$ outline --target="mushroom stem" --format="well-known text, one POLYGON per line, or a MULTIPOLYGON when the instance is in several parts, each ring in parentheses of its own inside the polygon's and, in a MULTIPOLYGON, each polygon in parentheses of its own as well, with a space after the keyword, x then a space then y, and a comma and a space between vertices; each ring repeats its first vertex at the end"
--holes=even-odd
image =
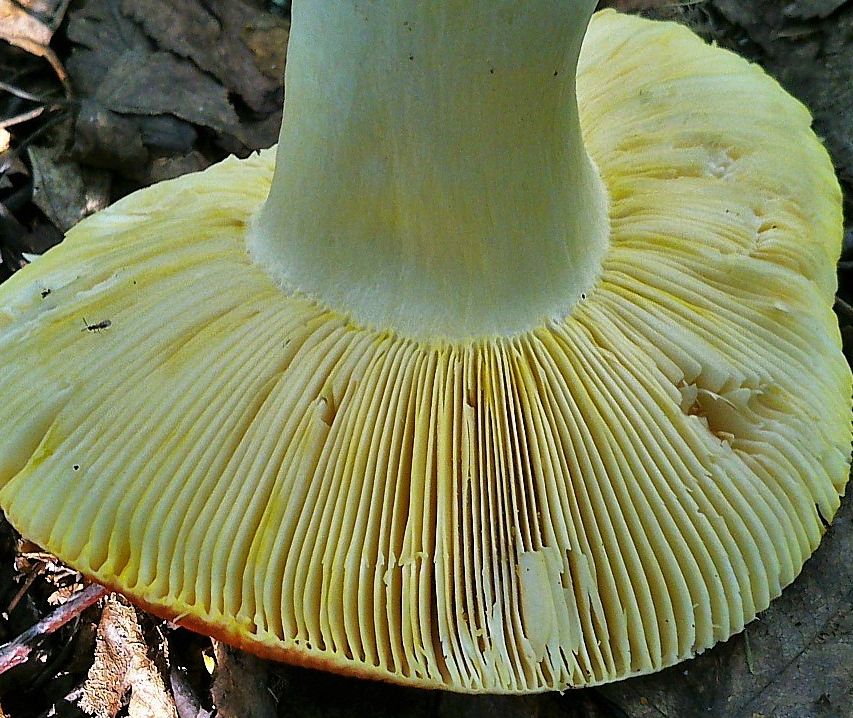
POLYGON ((517 334, 566 315, 597 278, 609 235, 606 194, 598 173, 583 146, 575 96, 575 74, 582 39, 595 4, 594 0, 449 0, 439 3, 404 0, 388 3, 359 0, 314 0, 294 4, 286 78, 286 103, 271 194, 250 230, 249 247, 254 259, 288 290, 300 292, 365 324, 420 339, 464 340, 517 334))

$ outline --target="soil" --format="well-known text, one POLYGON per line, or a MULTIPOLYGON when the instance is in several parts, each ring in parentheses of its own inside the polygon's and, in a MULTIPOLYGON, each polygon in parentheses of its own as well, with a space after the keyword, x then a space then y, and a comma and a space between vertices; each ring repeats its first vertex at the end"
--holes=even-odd
MULTIPOLYGON (((0 643, 18 641, 30 651, 22 663, 0 675, 0 718, 106 716, 203 718, 207 716, 512 716, 584 718, 720 717, 839 718, 853 714, 853 506, 848 497, 801 576, 747 630, 703 655, 660 673, 591 689, 529 697, 468 696, 395 687, 266 662, 145 614, 112 594, 79 611, 73 599, 85 585, 82 577, 22 538, 0 516, 0 643), (61 608, 75 615, 57 631, 32 640, 32 627, 61 608)), ((275 142, 283 93, 281 82, 289 23, 289 3, 282 0, 0 0, 0 282, 57 242, 74 223, 141 186, 208 166, 229 154, 244 155, 275 142)), ((760 64, 812 110, 815 128, 832 155, 845 196, 846 228, 836 307, 848 358, 853 356, 853 60, 853 3, 842 0, 616 0, 599 5, 685 23, 703 36, 760 64)))

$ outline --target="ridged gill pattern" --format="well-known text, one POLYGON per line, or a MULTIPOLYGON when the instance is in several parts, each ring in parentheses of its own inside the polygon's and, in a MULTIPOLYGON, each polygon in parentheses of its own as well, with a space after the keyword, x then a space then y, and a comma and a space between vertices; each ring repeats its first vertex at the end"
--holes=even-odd
POLYGON ((398 682, 475 692, 524 692, 598 683, 667 666, 737 632, 796 576, 838 506, 848 471, 851 385, 831 307, 839 239, 839 192, 825 154, 809 129, 809 114, 756 68, 677 27, 604 13, 594 17, 582 56, 578 90, 586 141, 611 196, 612 242, 598 284, 569 317, 520 336, 460 344, 421 343, 349 323, 345 315, 283 292, 249 259, 243 239, 247 223, 267 194, 274 158, 270 152, 152 187, 81 223, 62 245, 0 287, 0 385, 6 388, 0 414, 0 502, 17 528, 74 566, 160 613, 269 656, 398 682))

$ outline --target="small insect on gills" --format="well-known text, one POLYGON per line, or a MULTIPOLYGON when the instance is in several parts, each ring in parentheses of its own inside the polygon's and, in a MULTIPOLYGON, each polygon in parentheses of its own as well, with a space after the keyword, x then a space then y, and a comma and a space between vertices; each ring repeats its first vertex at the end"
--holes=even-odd
POLYGON ((83 320, 85 327, 81 331, 99 332, 110 327, 112 322, 108 319, 107 319, 94 323, 90 324, 84 317, 83 320))

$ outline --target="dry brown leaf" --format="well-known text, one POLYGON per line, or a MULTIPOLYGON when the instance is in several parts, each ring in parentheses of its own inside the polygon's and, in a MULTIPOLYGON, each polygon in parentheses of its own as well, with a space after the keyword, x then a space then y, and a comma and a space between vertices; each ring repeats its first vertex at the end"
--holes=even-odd
POLYGON ((828 16, 845 4, 849 0, 794 0, 789 2, 785 3, 784 12, 786 16, 794 18, 809 19, 817 17, 823 18, 828 16))
POLYGON ((192 172, 200 171, 210 165, 208 161, 200 152, 192 151, 182 155, 175 155, 159 158, 153 161, 150 168, 150 178, 152 182, 158 182, 174 178, 192 172))
POLYGON ((69 13, 67 36, 72 44, 71 56, 66 61, 78 95, 85 97, 92 97, 116 60, 129 50, 149 50, 150 42, 139 26, 116 10, 114 0, 84 0, 69 13))
POLYGON ((35 16, 44 21, 51 30, 56 30, 61 23, 64 17, 71 0, 14 0, 16 4, 20 6, 30 14, 35 16))
MULTIPOLYGON (((237 153, 268 146, 275 141, 281 114, 281 79, 269 77, 270 68, 282 64, 281 58, 275 59, 273 44, 284 40, 286 27, 272 16, 239 2, 162 4, 159 0, 125 4, 125 10, 141 20, 137 22, 121 12, 120 0, 86 0, 71 11, 67 34, 74 46, 67 66, 84 99, 80 112, 84 119, 107 112, 114 115, 111 127, 133 123, 135 131, 122 126, 122 135, 137 135, 128 146, 135 147, 141 143, 152 155, 136 164, 135 173, 114 165, 119 155, 108 150, 92 160, 83 152, 81 157, 131 176, 141 176, 142 165, 164 154, 187 154, 197 147, 194 126, 213 129, 218 144, 227 151, 237 153), (237 98, 243 116, 239 117, 232 99, 237 98), (96 113, 85 107, 94 101, 98 106, 96 113), (198 28, 191 24, 190 19, 198 20, 198 28)), ((88 137, 84 144, 109 150, 111 142, 99 139, 99 124, 84 126, 88 137)))
POLYGON ((275 702, 267 689, 267 668, 265 662, 255 656, 238 650, 220 642, 214 641, 214 653, 216 664, 213 685, 211 691, 218 718, 275 718, 277 714, 275 702))
POLYGON ((64 158, 61 150, 56 147, 45 148, 40 146, 30 145, 27 150, 31 165, 33 178, 33 202, 61 232, 65 232, 85 217, 108 206, 110 198, 110 182, 107 174, 96 170, 83 168, 79 165, 64 158))
POLYGON ((255 22, 244 27, 242 34, 243 40, 254 55, 257 66, 264 74, 273 79, 280 85, 283 76, 287 45, 289 38, 289 27, 270 14, 267 18, 261 17, 255 22))
POLYGON ((92 98, 81 100, 76 120, 72 155, 91 166, 116 171, 125 176, 133 176, 138 173, 142 175, 149 160, 149 153, 143 142, 139 125, 132 119, 111 111, 92 98))
POLYGON ((176 708, 179 718, 210 718, 214 713, 203 708, 199 699, 188 681, 173 664, 169 676, 173 696, 176 708))
POLYGON ((239 132, 239 121, 229 100, 226 88, 191 64, 169 53, 140 50, 128 50, 113 63, 95 95, 106 107, 115 112, 126 114, 151 115, 170 114, 192 123, 208 127, 220 133, 235 134, 239 132))
POLYGON ((286 27, 283 21, 240 0, 214 0, 204 3, 175 3, 168 0, 124 0, 121 6, 122 12, 140 24, 160 49, 191 60, 194 65, 213 76, 227 89, 238 94, 254 112, 267 113, 275 111, 281 103, 280 91, 285 45, 279 45, 275 50, 265 47, 265 52, 277 52, 278 74, 270 76, 264 73, 244 36, 257 26, 272 26, 284 31, 286 27))
POLYGON ((115 596, 111 596, 104 609, 97 633, 94 663, 83 686, 79 706, 86 713, 97 718, 114 718, 122 707, 129 691, 128 718, 178 718, 174 703, 154 662, 149 658, 147 645, 134 608, 115 596))
MULTIPOLYGON (((60 60, 49 46, 55 29, 28 9, 25 2, 13 2, 13 0, 0 0, 0 38, 30 53, 46 59, 51 65, 59 78, 65 84, 67 80, 67 74, 60 60)), ((66 8, 68 3, 63 3, 66 8)), ((64 15, 64 6, 62 11, 64 15)))
POLYGON ((54 31, 45 23, 18 3, 11 0, 0 0, 0 37, 17 46, 29 51, 32 46, 47 46, 51 41, 54 31))

